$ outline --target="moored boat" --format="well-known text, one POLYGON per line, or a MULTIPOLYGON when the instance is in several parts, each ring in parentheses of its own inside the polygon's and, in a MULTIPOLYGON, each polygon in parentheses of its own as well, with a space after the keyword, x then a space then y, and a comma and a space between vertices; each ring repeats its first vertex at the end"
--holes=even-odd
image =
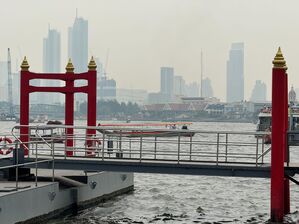
POLYGON ((100 133, 110 136, 119 136, 131 138, 142 137, 175 137, 179 136, 184 137, 191 137, 195 135, 195 132, 188 130, 188 125, 193 124, 190 122, 163 122, 161 123, 138 123, 132 124, 134 123, 126 124, 98 124, 99 127, 103 127, 106 129, 97 129, 100 133), (125 130, 115 130, 119 127, 125 130), (127 128, 130 128, 130 130, 125 129, 127 128), (111 128, 111 130, 108 129, 111 128))

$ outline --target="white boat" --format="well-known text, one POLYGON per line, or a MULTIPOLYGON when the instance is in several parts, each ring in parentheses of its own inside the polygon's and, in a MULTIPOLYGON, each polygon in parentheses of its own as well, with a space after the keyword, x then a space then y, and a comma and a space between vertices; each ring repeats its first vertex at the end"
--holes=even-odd
MULTIPOLYGON (((272 128, 272 108, 268 107, 262 109, 261 110, 258 116, 258 120, 256 132, 271 132, 272 128)), ((289 115, 289 125, 288 130, 293 131, 299 131, 299 108, 297 107, 290 107, 289 110, 288 117, 289 115)), ((270 133, 264 137, 264 140, 266 144, 270 144, 271 142, 271 133, 270 133)))

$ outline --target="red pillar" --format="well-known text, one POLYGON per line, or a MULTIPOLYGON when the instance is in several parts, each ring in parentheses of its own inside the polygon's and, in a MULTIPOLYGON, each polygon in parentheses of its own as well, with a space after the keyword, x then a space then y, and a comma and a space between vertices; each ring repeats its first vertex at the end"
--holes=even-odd
POLYGON ((273 62, 274 67, 272 71, 272 139, 271 162, 271 221, 276 222, 282 222, 284 214, 284 203, 285 205, 284 196, 284 164, 286 141, 285 135, 286 133, 286 112, 285 91, 287 91, 285 86, 286 80, 286 68, 285 61, 281 52, 280 47, 273 62))
MULTIPOLYGON (((288 75, 286 72, 285 76, 285 80, 284 85, 285 89, 284 93, 285 111, 285 136, 285 143, 284 158, 284 162, 288 162, 288 153, 287 140, 288 142, 287 136, 287 132, 289 128, 289 124, 288 117, 289 119, 288 112, 289 112, 288 107, 288 75)), ((289 179, 285 178, 284 179, 284 215, 289 214, 290 212, 290 192, 289 179)))
MULTIPOLYGON (((88 66, 89 69, 88 74, 88 87, 87 106, 88 104, 87 113, 87 125, 90 126, 96 126, 96 120, 97 94, 97 74, 96 67, 97 67, 93 58, 94 57, 92 57, 88 66)), ((94 129, 88 129, 86 135, 87 133, 87 138, 86 145, 89 146, 94 146, 93 142, 96 142, 93 140, 88 140, 94 135, 96 135, 96 130, 94 129)), ((92 154, 92 151, 88 150, 87 154, 92 154)))
MULTIPOLYGON (((65 94, 65 125, 68 125, 73 126, 74 124, 74 93, 70 91, 67 91, 65 94)), ((72 149, 74 145, 73 142, 73 128, 66 128, 66 136, 67 134, 65 145, 66 143, 66 156, 73 156, 73 149, 72 149), (70 149, 71 147, 71 151, 70 149)), ((69 61, 66 67, 66 75, 72 75, 74 70, 74 68, 70 60, 69 61)), ((70 89, 74 87, 74 80, 68 79, 66 81, 66 89, 70 89)))
MULTIPOLYGON (((23 126, 29 125, 29 77, 28 79, 29 72, 29 65, 25 57, 23 61, 21 66, 20 83, 20 90, 21 88, 20 95, 20 126, 25 125, 23 126)), ((27 127, 21 127, 20 130, 20 139, 21 141, 27 143, 21 146, 24 148, 24 154, 27 155, 29 154, 28 149, 25 147, 28 147, 29 135, 29 128, 27 127)))

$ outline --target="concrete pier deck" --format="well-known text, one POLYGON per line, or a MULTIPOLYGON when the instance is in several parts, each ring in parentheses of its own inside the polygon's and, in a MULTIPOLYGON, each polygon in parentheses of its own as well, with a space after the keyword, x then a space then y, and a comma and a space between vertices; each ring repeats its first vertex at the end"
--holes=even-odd
POLYGON ((51 170, 46 170, 38 169, 38 180, 37 187, 35 181, 18 181, 18 190, 16 191, 16 185, 15 181, 0 181, 0 217, 1 223, 9 224, 18 223, 39 223, 45 220, 59 215, 66 212, 75 213, 79 210, 99 203, 117 195, 128 192, 133 190, 133 183, 134 179, 133 174, 125 173, 97 172, 99 173, 85 173, 81 171, 72 171, 60 170, 55 172, 55 177, 54 182, 48 180, 52 179, 51 170))

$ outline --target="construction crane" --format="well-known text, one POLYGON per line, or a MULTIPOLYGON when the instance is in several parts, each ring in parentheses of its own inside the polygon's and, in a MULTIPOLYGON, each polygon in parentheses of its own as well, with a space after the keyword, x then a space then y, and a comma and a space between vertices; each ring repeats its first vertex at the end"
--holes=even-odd
POLYGON ((9 116, 10 118, 14 117, 13 103, 12 88, 12 80, 11 65, 11 61, 10 48, 8 48, 7 64, 8 78, 8 95, 9 111, 9 116))

